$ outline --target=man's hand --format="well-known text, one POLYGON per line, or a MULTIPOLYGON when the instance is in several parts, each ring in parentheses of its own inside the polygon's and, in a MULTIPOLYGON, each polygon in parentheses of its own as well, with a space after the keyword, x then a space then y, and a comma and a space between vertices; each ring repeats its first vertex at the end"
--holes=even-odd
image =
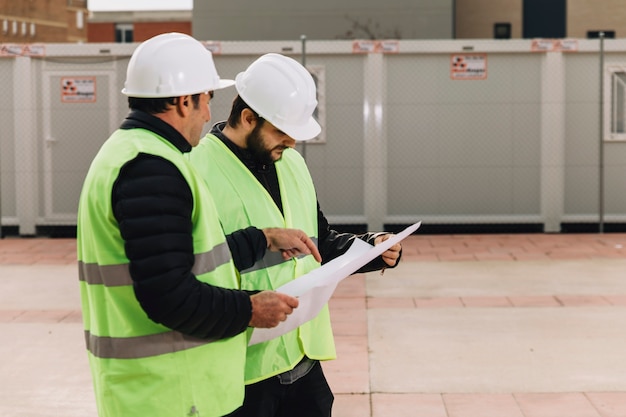
POLYGON ((300 255, 307 255, 311 254, 318 262, 321 262, 321 256, 314 242, 303 231, 298 229, 278 228, 267 228, 262 230, 265 235, 269 250, 274 251, 280 251, 284 259, 287 260, 300 255))
POLYGON ((263 291, 251 296, 252 310, 252 316, 249 325, 250 327, 267 328, 272 328, 276 326, 281 322, 286 320, 287 316, 292 313, 299 303, 298 299, 289 295, 272 291, 263 291))
MULTIPOLYGON (((400 256, 401 246, 400 242, 392 246, 386 251, 382 254, 382 258, 387 265, 391 266, 395 266, 400 256)), ((388 239, 393 235, 391 234, 384 234, 375 238, 375 245, 379 244, 388 239)))

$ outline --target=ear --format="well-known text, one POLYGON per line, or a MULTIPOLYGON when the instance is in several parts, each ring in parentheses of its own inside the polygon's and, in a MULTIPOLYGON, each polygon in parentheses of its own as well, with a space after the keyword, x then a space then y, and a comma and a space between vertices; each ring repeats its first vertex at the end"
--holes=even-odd
POLYGON ((179 114, 184 117, 188 115, 191 111, 193 105, 190 95, 185 96, 179 96, 176 102, 176 109, 179 114))
POLYGON ((240 121, 242 125, 245 129, 249 131, 253 130, 256 125, 257 121, 258 122, 256 114, 251 110, 248 108, 246 108, 241 112, 240 117, 240 121))

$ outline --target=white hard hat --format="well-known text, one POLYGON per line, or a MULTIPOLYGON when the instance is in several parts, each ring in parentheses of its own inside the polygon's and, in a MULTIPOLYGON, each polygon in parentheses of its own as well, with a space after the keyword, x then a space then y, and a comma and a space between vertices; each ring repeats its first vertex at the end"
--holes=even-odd
POLYGON ((219 76, 214 65, 212 54, 200 42, 188 35, 180 33, 168 33, 155 36, 145 41, 136 48, 131 57, 127 69, 127 77, 122 93, 127 96, 142 98, 156 98, 175 97, 195 94, 227 87, 234 84, 234 80, 222 80, 219 76))
POLYGON ((321 131, 321 127, 312 116, 317 105, 316 90, 316 85, 311 75, 306 68, 293 59, 279 54, 269 53, 262 56, 252 63, 247 69, 236 76, 236 88, 239 95, 255 112, 295 140, 304 141, 316 137, 321 131))

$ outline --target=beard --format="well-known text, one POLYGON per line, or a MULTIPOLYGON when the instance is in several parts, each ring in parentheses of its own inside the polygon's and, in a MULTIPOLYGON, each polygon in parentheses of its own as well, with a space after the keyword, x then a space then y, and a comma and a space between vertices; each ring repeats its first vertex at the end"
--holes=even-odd
POLYGON ((247 149, 256 160, 261 163, 267 165, 272 164, 281 157, 276 158, 271 155, 274 150, 283 150, 285 146, 278 146, 274 148, 268 148, 260 132, 263 123, 258 123, 253 130, 246 138, 246 143, 247 149))

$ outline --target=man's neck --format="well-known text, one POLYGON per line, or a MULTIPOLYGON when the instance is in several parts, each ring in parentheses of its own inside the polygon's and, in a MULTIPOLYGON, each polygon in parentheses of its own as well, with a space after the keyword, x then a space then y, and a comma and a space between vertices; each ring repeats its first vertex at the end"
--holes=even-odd
POLYGON ((228 138, 232 142, 237 146, 242 149, 246 149, 247 147, 245 133, 239 129, 233 128, 226 124, 222 130, 222 134, 228 138))

